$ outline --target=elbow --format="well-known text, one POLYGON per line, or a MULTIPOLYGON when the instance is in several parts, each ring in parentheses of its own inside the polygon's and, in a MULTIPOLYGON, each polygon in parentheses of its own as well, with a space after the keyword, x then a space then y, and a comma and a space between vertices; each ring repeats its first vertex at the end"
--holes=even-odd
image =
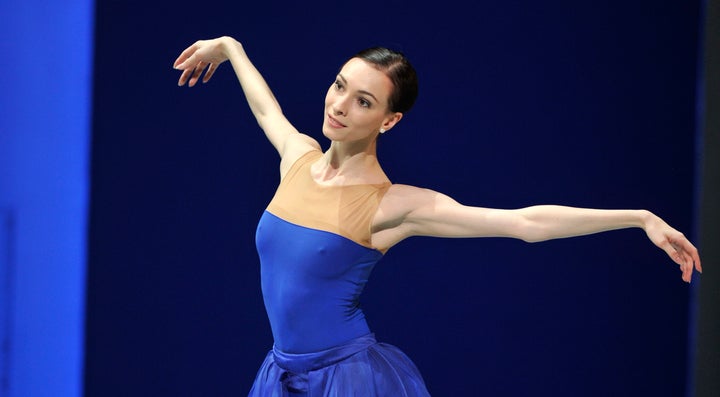
POLYGON ((544 241, 547 239, 535 234, 524 234, 520 236, 518 238, 527 243, 535 243, 544 241))
POLYGON ((526 237, 521 238, 524 242, 529 243, 534 243, 546 241, 549 239, 544 237, 538 236, 528 236, 526 237))
POLYGON ((550 235, 546 229, 536 222, 527 219, 523 219, 517 226, 515 236, 519 239, 525 242, 529 243, 533 243, 545 241, 551 239, 550 235))

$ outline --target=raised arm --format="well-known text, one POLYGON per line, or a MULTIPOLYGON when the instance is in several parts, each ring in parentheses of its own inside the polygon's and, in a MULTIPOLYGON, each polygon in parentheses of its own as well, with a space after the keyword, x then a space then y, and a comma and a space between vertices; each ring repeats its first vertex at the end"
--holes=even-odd
POLYGON ((251 110, 269 140, 282 157, 287 150, 286 143, 290 141, 294 142, 296 146, 305 144, 312 145, 312 139, 287 139, 298 132, 283 115, 281 108, 263 77, 254 66, 248 57, 241 43, 230 37, 222 37, 217 39, 197 41, 181 53, 174 63, 174 68, 183 71, 177 84, 181 86, 187 83, 191 88, 198 82, 204 70, 203 82, 209 81, 221 63, 229 60, 241 85, 251 110))
POLYGON ((643 229, 651 241, 666 252, 681 268, 683 281, 690 282, 693 268, 702 271, 698 250, 691 244, 683 234, 671 227, 659 217, 646 210, 606 210, 547 205, 542 205, 510 210, 475 207, 463 205, 445 195, 426 189, 422 189, 406 186, 393 186, 394 191, 388 192, 387 213, 401 214, 401 221, 395 224, 401 238, 417 235, 445 237, 508 237, 521 239, 528 242, 533 242, 584 235, 625 228, 638 227, 643 229))

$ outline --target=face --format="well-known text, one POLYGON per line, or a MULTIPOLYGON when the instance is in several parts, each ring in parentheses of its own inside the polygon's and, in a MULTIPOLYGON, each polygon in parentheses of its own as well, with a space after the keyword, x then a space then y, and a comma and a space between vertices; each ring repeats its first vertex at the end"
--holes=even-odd
POLYGON ((358 141, 376 136, 381 128, 387 131, 401 118, 402 114, 389 112, 388 100, 393 88, 391 80, 383 73, 361 59, 353 58, 345 64, 328 91, 325 100, 325 114, 323 126, 323 132, 325 136, 334 141, 358 141))

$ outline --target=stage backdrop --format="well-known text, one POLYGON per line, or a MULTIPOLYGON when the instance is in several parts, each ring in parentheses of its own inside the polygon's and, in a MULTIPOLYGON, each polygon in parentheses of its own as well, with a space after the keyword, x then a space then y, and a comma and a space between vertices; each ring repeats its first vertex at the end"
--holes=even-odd
MULTIPOLYGON (((272 342, 259 287, 259 264, 254 245, 255 225, 278 184, 278 157, 253 119, 229 64, 223 65, 210 83, 191 89, 175 86, 179 74, 170 67, 178 54, 195 40, 230 34, 241 41, 296 127, 327 145, 321 133, 324 96, 343 60, 363 48, 382 44, 406 52, 419 72, 420 96, 415 108, 379 142, 380 157, 392 181, 439 190, 466 204, 505 208, 550 204, 606 208, 648 208, 691 236, 694 229, 695 104, 699 7, 698 1, 623 1, 399 2, 126 2, 97 1, 95 76, 85 389, 87 397, 140 395, 205 396, 244 396, 272 342)), ((377 339, 399 346, 415 361, 435 396, 679 396, 686 392, 690 288, 681 281, 678 268, 637 229, 534 244, 502 239, 410 239, 391 249, 373 274, 362 303, 377 339)))

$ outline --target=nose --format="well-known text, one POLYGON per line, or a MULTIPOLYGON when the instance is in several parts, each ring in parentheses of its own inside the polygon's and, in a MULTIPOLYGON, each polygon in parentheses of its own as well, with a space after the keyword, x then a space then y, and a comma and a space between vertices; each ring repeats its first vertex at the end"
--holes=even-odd
POLYGON ((333 114, 337 116, 342 115, 346 115, 347 113, 347 101, 345 96, 338 96, 333 103, 332 108, 333 114))

